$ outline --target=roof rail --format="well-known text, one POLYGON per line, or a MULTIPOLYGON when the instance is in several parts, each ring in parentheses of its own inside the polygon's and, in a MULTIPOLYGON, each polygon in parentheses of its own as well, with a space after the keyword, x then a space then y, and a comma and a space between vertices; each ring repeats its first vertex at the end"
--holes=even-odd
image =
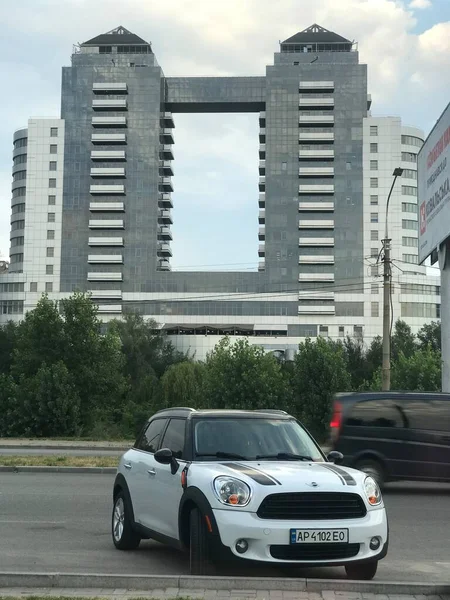
POLYGON ((286 412, 286 411, 278 409, 258 409, 253 412, 266 413, 270 413, 287 415, 290 414, 286 412))
POLYGON ((163 412, 171 410, 183 410, 192 412, 196 412, 196 409, 195 409, 191 407, 167 407, 163 409, 160 409, 157 413, 163 412))

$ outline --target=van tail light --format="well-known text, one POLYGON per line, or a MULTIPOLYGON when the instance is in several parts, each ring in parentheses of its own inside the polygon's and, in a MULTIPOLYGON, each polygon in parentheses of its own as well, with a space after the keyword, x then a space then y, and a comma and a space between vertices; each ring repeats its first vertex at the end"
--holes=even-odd
POLYGON ((331 441, 335 443, 339 436, 340 431, 342 424, 342 404, 336 401, 333 406, 333 413, 332 418, 330 424, 331 437, 331 441))

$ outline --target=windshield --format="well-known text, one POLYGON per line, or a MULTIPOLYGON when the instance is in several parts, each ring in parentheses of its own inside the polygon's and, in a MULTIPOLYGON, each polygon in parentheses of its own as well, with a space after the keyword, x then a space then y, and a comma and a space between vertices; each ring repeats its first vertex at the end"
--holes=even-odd
POLYGON ((212 418, 199 420, 195 423, 194 434, 195 454, 197 458, 204 460, 222 460, 227 458, 239 460, 304 460, 323 461, 324 459, 316 445, 304 429, 294 420, 285 420, 253 418, 212 418))

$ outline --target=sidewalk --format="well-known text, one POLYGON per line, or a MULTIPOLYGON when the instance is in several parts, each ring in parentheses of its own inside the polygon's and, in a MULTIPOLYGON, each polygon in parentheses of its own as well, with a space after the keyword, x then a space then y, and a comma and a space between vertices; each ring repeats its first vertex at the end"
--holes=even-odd
POLYGON ((134 441, 95 441, 73 440, 43 439, 6 438, 0 438, 0 448, 17 449, 24 449, 28 448, 33 449, 64 449, 93 450, 112 450, 123 451, 128 449, 133 445, 134 441))

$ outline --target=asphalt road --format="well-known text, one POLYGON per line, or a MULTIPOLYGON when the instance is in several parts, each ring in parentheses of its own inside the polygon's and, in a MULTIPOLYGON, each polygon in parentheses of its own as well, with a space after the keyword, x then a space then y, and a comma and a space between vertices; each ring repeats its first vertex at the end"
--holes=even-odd
MULTIPOLYGON (((113 480, 111 475, 79 475, 19 473, 0 473, 0 571, 153 574, 188 574, 188 563, 185 555, 152 541, 143 542, 138 550, 130 552, 119 552, 113 547, 110 535, 111 492, 113 480)), ((385 494, 385 501, 388 509, 391 532, 391 543, 388 557, 380 563, 377 579, 382 580, 433 582, 448 582, 450 578, 450 485, 431 485, 395 484, 385 494)), ((233 574, 259 577, 287 575, 284 571, 267 568, 251 568, 245 565, 234 570, 233 574)), ((344 578, 344 568, 295 570, 296 576, 344 578)))

